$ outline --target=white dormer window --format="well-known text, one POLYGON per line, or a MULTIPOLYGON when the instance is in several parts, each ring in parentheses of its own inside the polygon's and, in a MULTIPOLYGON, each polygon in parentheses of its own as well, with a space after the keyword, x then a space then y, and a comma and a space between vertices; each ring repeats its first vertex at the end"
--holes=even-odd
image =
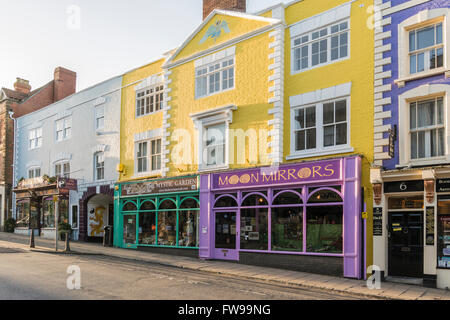
POLYGON ((66 140, 71 138, 72 126, 72 118, 70 117, 66 117, 68 118, 61 119, 57 121, 56 122, 56 141, 61 141, 66 140))
POLYGON ((161 84, 154 86, 136 92, 136 117, 139 117, 157 112, 162 110, 163 106, 164 96, 164 85, 161 84))
POLYGON ((42 132, 43 132, 42 128, 36 128, 38 129, 33 129, 29 131, 29 149, 32 150, 42 147, 43 138, 42 137, 42 132))

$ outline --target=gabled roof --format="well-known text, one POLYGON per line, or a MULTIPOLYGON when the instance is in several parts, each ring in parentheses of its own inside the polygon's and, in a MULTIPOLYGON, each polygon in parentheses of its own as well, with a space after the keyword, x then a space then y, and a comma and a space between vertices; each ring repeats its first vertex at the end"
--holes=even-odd
MULTIPOLYGON (((281 19, 276 19, 263 17, 251 14, 243 13, 234 11, 230 11, 215 9, 208 16, 194 31, 183 43, 180 47, 178 47, 175 53, 174 52, 162 67, 170 67, 182 51, 197 35, 213 18, 217 15, 222 15, 256 21, 265 22, 267 23, 266 26, 271 27, 282 23, 281 19)), ((261 26, 258 30, 263 29, 261 26)), ((212 48, 219 47, 218 45, 212 48)), ((210 48, 208 51, 212 49, 210 48)))

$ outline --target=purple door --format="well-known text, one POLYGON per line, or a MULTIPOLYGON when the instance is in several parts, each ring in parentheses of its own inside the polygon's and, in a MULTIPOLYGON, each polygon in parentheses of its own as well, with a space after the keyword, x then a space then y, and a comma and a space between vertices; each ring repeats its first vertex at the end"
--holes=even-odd
POLYGON ((214 212, 214 226, 215 224, 214 241, 215 245, 214 250, 214 259, 227 260, 239 260, 238 245, 239 234, 238 233, 239 231, 237 222, 239 221, 238 212, 236 211, 226 211, 222 212, 214 212))

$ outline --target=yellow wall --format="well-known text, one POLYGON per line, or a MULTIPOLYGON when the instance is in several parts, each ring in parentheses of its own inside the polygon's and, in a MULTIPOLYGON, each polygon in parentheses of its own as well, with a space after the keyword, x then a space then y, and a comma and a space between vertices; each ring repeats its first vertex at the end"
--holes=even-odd
POLYGON ((165 60, 163 59, 157 61, 129 72, 123 76, 122 102, 121 115, 120 153, 120 161, 125 167, 125 172, 120 175, 120 182, 132 180, 134 175, 134 135, 140 133, 155 129, 162 128, 163 122, 163 115, 162 111, 137 118, 135 117, 136 97, 135 87, 141 83, 145 79, 153 75, 160 74, 162 71, 161 67, 165 60))
MULTIPOLYGON (((170 77, 172 81, 170 95, 172 99, 169 104, 171 108, 170 112, 170 133, 176 128, 186 129, 190 133, 192 149, 188 150, 194 166, 174 164, 172 160, 169 166, 169 176, 197 173, 198 167, 198 144, 196 130, 190 115, 196 113, 232 104, 236 105, 238 110, 233 112, 233 121, 229 129, 241 129, 245 132, 249 129, 253 129, 257 132, 268 129, 268 120, 274 118, 267 112, 273 107, 268 103, 269 93, 269 84, 268 77, 272 72, 268 68, 270 62, 268 56, 273 49, 269 49, 269 31, 236 44, 235 65, 235 89, 203 98, 195 99, 195 85, 194 78, 195 72, 194 60, 173 68, 170 77)), ((230 159, 230 169, 269 164, 267 142, 261 139, 258 148, 261 153, 257 159, 250 158, 248 154, 248 140, 246 146, 245 163, 241 164, 237 163, 237 143, 234 144, 234 160, 230 159), (251 160, 256 160, 253 164, 251 160)), ((178 141, 174 141, 169 147, 171 154, 178 141)), ((247 22, 241 21, 242 25, 247 22)))
MULTIPOLYGON (((291 138, 289 97, 350 82, 352 82, 351 97, 351 145, 354 149, 353 154, 363 155, 363 164, 362 183, 365 189, 365 201, 368 213, 372 213, 372 198, 373 194, 372 187, 370 183, 370 165, 374 160, 373 130, 374 116, 373 102, 374 92, 373 86, 374 82, 373 72, 374 66, 374 35, 373 30, 368 28, 367 22, 371 15, 367 13, 367 8, 373 4, 373 0, 363 0, 352 3, 351 7, 350 28, 350 59, 309 70, 291 76, 291 42, 289 29, 286 29, 285 87, 284 138, 284 157, 290 155, 290 146, 291 138)), ((286 9, 285 16, 287 25, 294 23, 321 13, 348 2, 344 0, 329 0, 325 1, 305 0, 292 5, 286 9)), ((371 265, 372 239, 372 214, 367 222, 368 257, 368 265, 371 265)), ((290 161, 305 161, 346 155, 344 154, 309 158, 290 161)))

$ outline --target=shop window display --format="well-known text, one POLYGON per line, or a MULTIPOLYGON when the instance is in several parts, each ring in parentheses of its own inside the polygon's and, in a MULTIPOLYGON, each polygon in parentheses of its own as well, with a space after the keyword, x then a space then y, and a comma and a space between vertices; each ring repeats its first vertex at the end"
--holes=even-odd
POLYGON ((16 214, 17 227, 22 228, 28 228, 29 226, 29 221, 30 203, 27 201, 24 201, 17 203, 16 214))
POLYGON ((256 194, 252 194, 254 195, 250 195, 246 198, 244 200, 242 204, 242 207, 265 206, 269 205, 267 200, 264 196, 256 194))
POLYGON ((55 206, 53 201, 50 197, 49 199, 45 199, 43 202, 43 208, 42 213, 43 211, 42 220, 42 227, 45 228, 55 228, 55 206))
POLYGON ((139 216, 139 244, 148 245, 155 245, 156 243, 156 214, 154 213, 140 213, 139 216))
POLYGON ((291 205, 289 204, 295 205, 302 204, 302 200, 301 200, 300 196, 295 193, 291 192, 280 192, 276 194, 276 197, 273 202, 273 205, 291 205))
POLYGON ((217 200, 215 204, 215 208, 230 208, 237 207, 238 205, 235 199, 229 196, 224 196, 217 200))
POLYGON ((272 251, 284 251, 303 252, 303 228, 302 208, 272 208, 272 251))
POLYGON ((307 208, 307 227, 306 236, 307 252, 320 253, 331 253, 342 254, 343 250, 343 206, 313 206, 307 208))
POLYGON ((240 241, 241 249, 254 250, 268 250, 268 209, 262 208, 255 208, 251 209, 241 209, 241 226, 240 241))
POLYGON ((165 210, 158 212, 158 245, 165 246, 176 246, 177 226, 177 217, 176 206, 174 202, 170 200, 164 200, 160 206, 160 210, 165 210), (165 211, 170 209, 172 211, 165 211))
POLYGON ((438 213, 438 267, 441 268, 450 269, 450 199, 448 199, 448 196, 443 196, 439 198, 438 213))
POLYGON ((178 246, 183 247, 198 247, 199 244, 198 227, 199 216, 198 211, 187 210, 179 212, 179 217, 178 240, 178 246))
POLYGON ((131 202, 129 202, 125 204, 123 208, 123 211, 128 212, 133 211, 137 211, 137 207, 135 203, 131 202))
POLYGON ((69 223, 69 201, 65 199, 59 201, 59 223, 69 223))

